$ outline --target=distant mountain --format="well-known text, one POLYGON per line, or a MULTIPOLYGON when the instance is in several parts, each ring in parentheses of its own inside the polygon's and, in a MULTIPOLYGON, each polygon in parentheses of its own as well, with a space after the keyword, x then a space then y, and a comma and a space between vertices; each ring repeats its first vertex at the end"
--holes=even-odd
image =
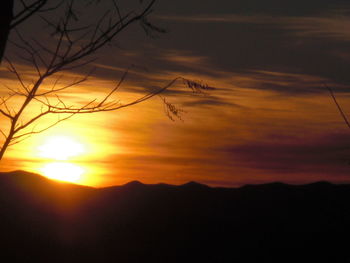
POLYGON ((239 188, 213 188, 193 182, 178 186, 162 184, 146 185, 136 181, 124 185, 99 189, 54 181, 38 175, 18 171, 10 173, 0 173, 0 237, 2 257, 9 256, 8 262, 198 262, 350 262, 347 239, 350 233, 350 185, 336 185, 324 182, 296 186, 279 183, 259 185, 249 185, 239 188))

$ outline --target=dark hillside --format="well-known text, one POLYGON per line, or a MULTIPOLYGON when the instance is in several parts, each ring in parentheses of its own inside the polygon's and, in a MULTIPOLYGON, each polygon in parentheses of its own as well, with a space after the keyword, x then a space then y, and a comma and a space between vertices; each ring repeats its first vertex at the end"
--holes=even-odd
POLYGON ((350 262, 347 240, 350 232, 350 185, 335 185, 323 182, 299 186, 294 186, 278 183, 262 185, 250 185, 235 189, 221 188, 212 188, 192 182, 181 186, 164 185, 145 185, 139 182, 133 182, 120 186, 98 189, 51 181, 40 176, 22 172, 0 174, 0 239, 3 256, 10 256, 14 262, 195 262, 350 262))

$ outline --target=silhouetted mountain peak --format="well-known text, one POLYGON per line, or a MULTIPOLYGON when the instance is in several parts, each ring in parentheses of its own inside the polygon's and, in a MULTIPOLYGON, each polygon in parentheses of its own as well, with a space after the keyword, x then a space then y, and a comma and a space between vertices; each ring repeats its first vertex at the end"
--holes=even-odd
POLYGON ((93 187, 90 187, 76 184, 69 182, 62 181, 51 179, 39 174, 24 171, 18 170, 17 171, 7 172, 0 172, 0 182, 14 185, 31 186, 44 185, 61 186, 77 188, 86 188, 93 189, 93 187))
POLYGON ((135 180, 133 181, 131 181, 121 186, 122 188, 126 188, 130 189, 128 188, 136 189, 147 186, 139 181, 135 180))
POLYGON ((186 188, 197 189, 210 188, 209 186, 193 181, 191 181, 182 185, 179 186, 182 188, 186 188))
POLYGON ((5 173, 0 173, 0 179, 2 183, 19 183, 24 184, 22 183, 29 184, 43 182, 47 182, 51 181, 51 180, 41 175, 33 173, 18 170, 16 171, 5 173))

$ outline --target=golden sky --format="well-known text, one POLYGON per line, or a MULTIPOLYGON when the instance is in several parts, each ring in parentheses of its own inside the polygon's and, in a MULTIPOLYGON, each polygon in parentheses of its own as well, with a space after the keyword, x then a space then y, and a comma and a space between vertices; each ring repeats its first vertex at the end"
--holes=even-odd
MULTIPOLYGON (((194 10, 189 3, 184 9, 185 2, 170 3, 159 3, 155 8, 154 21, 170 29, 168 33, 153 39, 145 37, 139 29, 131 28, 131 33, 123 35, 121 42, 122 48, 107 47, 101 51, 94 65, 97 69, 88 81, 60 94, 71 105, 87 102, 93 98, 102 98, 118 81, 124 69, 136 63, 114 99, 125 103, 141 96, 155 85, 162 86, 178 76, 203 82, 216 88, 200 95, 192 94, 180 81, 165 93, 167 100, 184 110, 181 120, 172 121, 165 115, 163 102, 157 97, 138 105, 112 112, 78 115, 40 134, 34 135, 9 149, 0 164, 0 171, 25 170, 40 173, 62 169, 62 173, 73 171, 80 176, 78 183, 101 187, 125 183, 134 180, 150 183, 164 182, 174 184, 196 181, 211 185, 227 186, 278 181, 293 183, 303 183, 324 180, 336 182, 349 182, 349 159, 350 133, 324 84, 331 86, 346 113, 350 113, 349 85, 350 39, 348 6, 340 5, 341 1, 332 1, 331 7, 324 1, 317 6, 301 5, 301 1, 287 1, 286 7, 273 11, 253 0, 245 2, 246 8, 242 10, 231 1, 222 0, 221 9, 208 3, 194 10), (61 145, 66 144, 62 149, 64 157, 58 157, 61 145), (53 153, 45 152, 45 147, 54 148, 53 153)), ((34 69, 19 60, 15 63, 28 82, 35 74, 34 69)), ((18 84, 6 70, 6 63, 2 63, 2 83, 14 88, 18 84)), ((63 83, 84 75, 84 69, 65 72, 63 83)), ((25 113, 29 117, 40 109, 36 104, 25 113)), ((56 120, 56 115, 38 123, 38 127, 56 120)), ((6 119, 0 119, 0 125, 6 130, 6 119)), ((5 96, 8 90, 2 86, 0 95, 5 96)), ((14 99, 11 106, 16 107, 18 100, 14 99)), ((7 51, 12 56, 12 50, 9 46, 7 51)))

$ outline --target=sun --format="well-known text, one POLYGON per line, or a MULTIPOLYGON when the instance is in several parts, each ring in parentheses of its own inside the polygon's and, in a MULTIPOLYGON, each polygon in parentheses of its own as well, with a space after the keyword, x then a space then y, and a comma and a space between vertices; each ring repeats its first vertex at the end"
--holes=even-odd
POLYGON ((52 179, 69 182, 78 183, 82 179, 82 175, 86 172, 83 168, 77 165, 72 163, 71 159, 74 157, 77 157, 84 154, 86 150, 83 144, 73 137, 67 136, 51 136, 46 139, 38 148, 38 156, 47 160, 53 161, 54 162, 47 163, 39 169, 42 174, 47 177, 52 179))
POLYGON ((48 138, 42 145, 38 147, 40 157, 45 158, 51 159, 59 161, 65 161, 73 157, 83 154, 85 151, 85 147, 75 139, 71 137, 65 136, 54 136, 48 138))
POLYGON ((43 174, 48 178, 62 181, 76 183, 80 180, 82 175, 85 173, 84 169, 79 166, 76 165, 71 163, 61 162, 53 162, 55 163, 50 163, 45 165, 45 166, 40 169, 43 174))

